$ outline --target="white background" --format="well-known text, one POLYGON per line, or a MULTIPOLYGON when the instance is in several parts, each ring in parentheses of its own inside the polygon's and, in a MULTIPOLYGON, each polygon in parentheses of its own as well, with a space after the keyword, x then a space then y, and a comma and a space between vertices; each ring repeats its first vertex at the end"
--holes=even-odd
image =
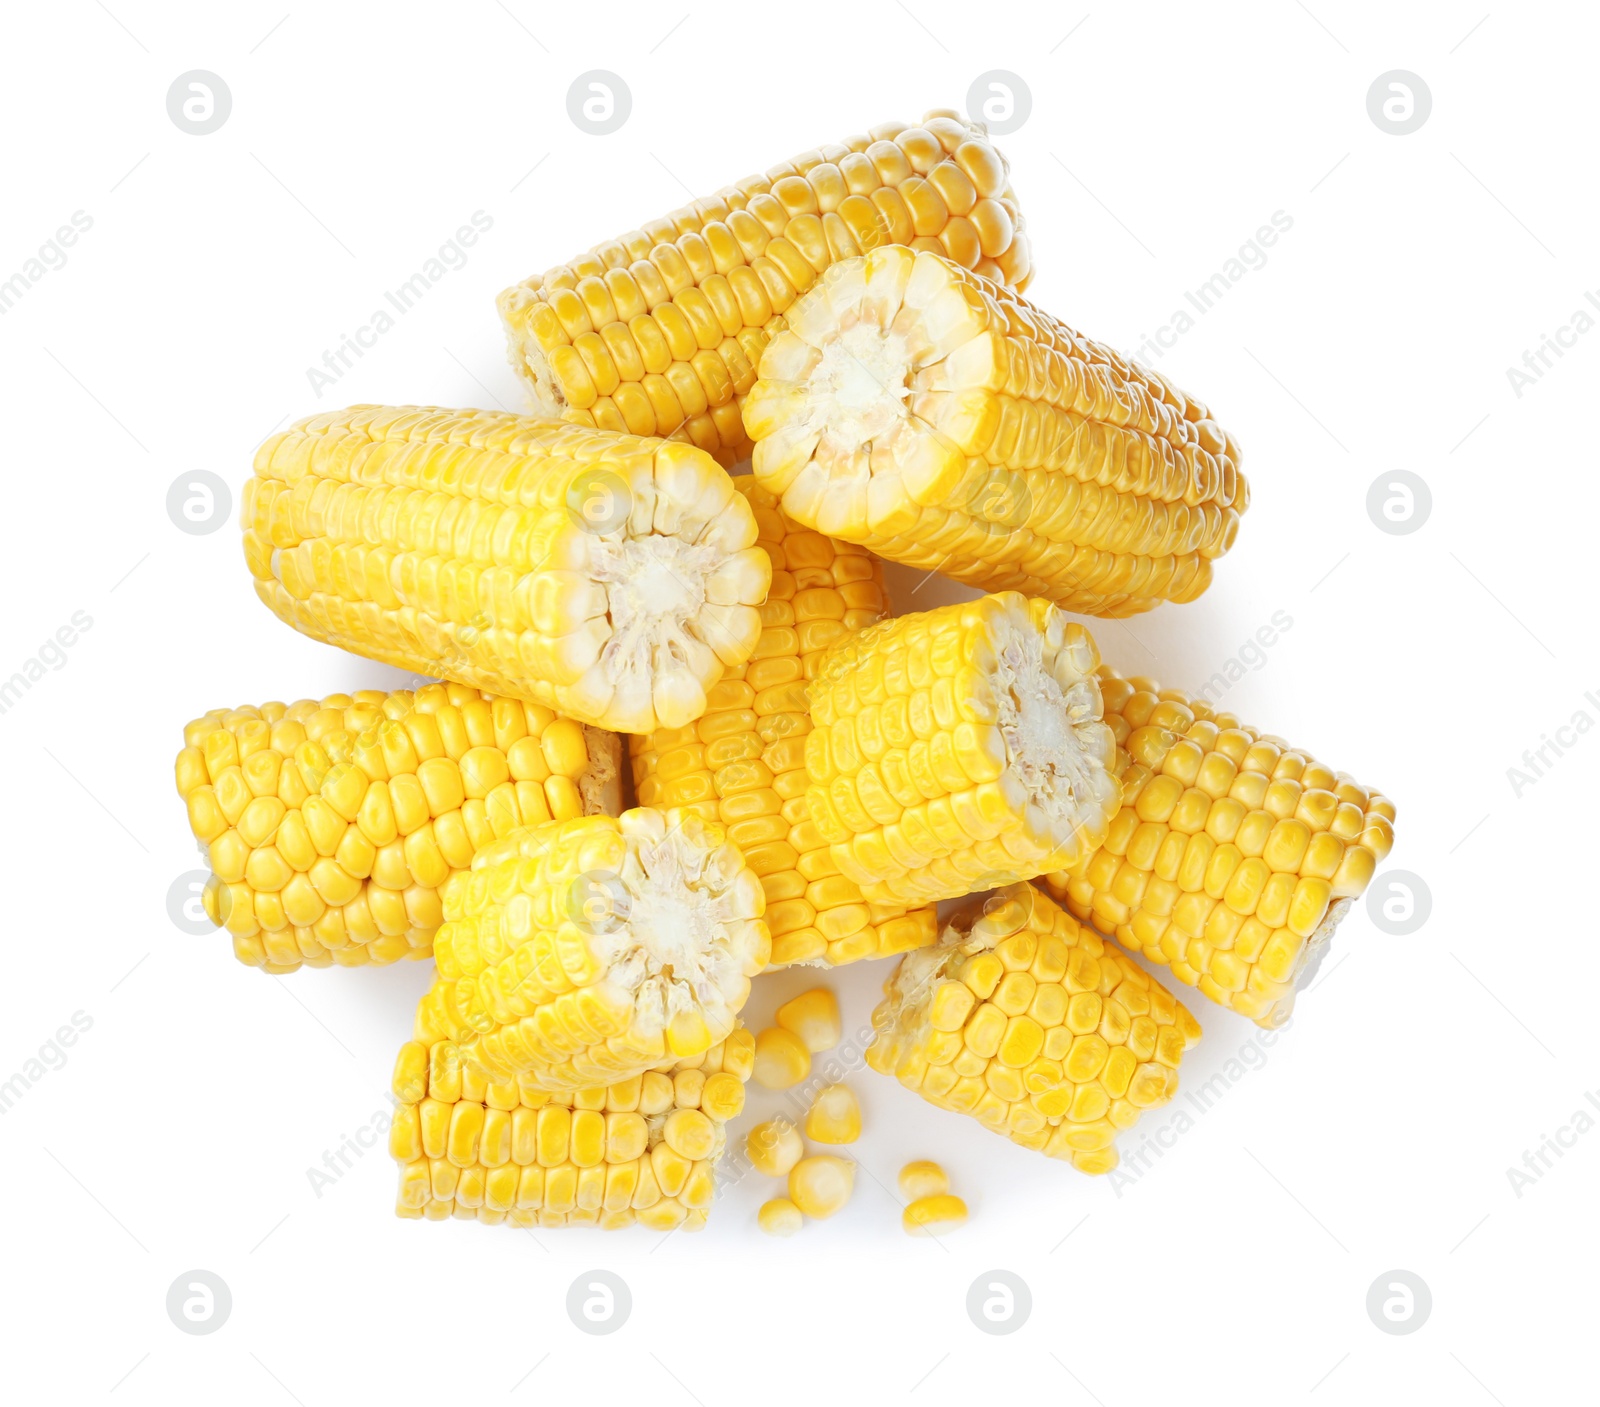
MULTIPOLYGON (((1050 6, 815 1, 796 10, 527 4, 194 5, 73 0, 9 9, 2 281, 80 209, 94 227, 0 319, 7 500, 0 676, 9 676, 80 609, 94 625, 0 722, 8 821, 0 1081, 80 1011, 94 1024, 0 1119, 6 1396, 79 1402, 612 1401, 1004 1401, 1034 1391, 1055 1402, 1531 1403, 1589 1396, 1600 1130, 1587 1133, 1519 1197, 1506 1173, 1596 1091, 1593 797, 1600 741, 1592 732, 1518 799, 1505 773, 1600 687, 1592 618, 1595 334, 1517 397, 1505 372, 1597 289, 1593 21, 1576 6, 1313 4, 1050 6), (959 104, 985 69, 1020 73, 1034 98, 1030 120, 1003 140, 1034 243, 1039 304, 1130 352, 1280 209, 1294 227, 1157 365, 1212 406, 1243 446, 1255 503, 1206 597, 1095 631, 1110 662, 1194 689, 1280 609, 1294 624, 1225 704, 1385 790, 1400 808, 1394 865, 1427 881, 1433 912, 1418 933, 1388 937, 1358 908, 1289 1031, 1135 1182, 1119 1189, 1017 1148, 863 1070, 862 1177, 847 1211, 785 1243, 758 1234, 754 1209, 776 1190, 753 1174, 721 1200, 702 1235, 513 1230, 395 1220, 392 1166, 380 1147, 317 1197, 306 1172, 377 1113, 427 967, 264 976, 236 965, 222 936, 185 936, 167 917, 168 886, 199 863, 171 777, 182 724, 209 708, 394 683, 393 673, 295 636, 253 599, 232 520, 256 443, 286 419, 358 400, 519 407, 492 302, 499 288, 741 175, 880 121, 959 104), (305 373, 479 209, 493 230, 320 401, 305 373), (913 1156, 943 1160, 973 1220, 939 1244, 902 1235, 893 1176, 913 1156), (627 1280, 633 1316, 613 1337, 581 1335, 563 1310, 570 1282, 597 1267, 627 1280), (585 136, 566 117, 568 84, 596 67, 626 79, 634 111, 615 136, 585 136), (964 1309, 969 1284, 998 1267, 1028 1282, 1032 1318, 1009 1338, 978 1333, 964 1309), (179 1334, 164 1309, 169 1284, 194 1267, 225 1279, 234 1309, 210 1337, 179 1334), (1432 517, 1408 537, 1379 532, 1364 506, 1374 478, 1404 467, 1431 486, 1432 517), (1364 1308, 1369 1284, 1399 1267, 1430 1285, 1432 1318, 1408 1337, 1381 1334, 1364 1308), (199 67, 226 79, 234 111, 211 136, 180 132, 164 108, 173 78, 199 67), (1397 67, 1425 78, 1434 111, 1412 136, 1380 132, 1365 110, 1372 80, 1397 67), (189 537, 166 516, 168 485, 203 468, 236 490, 225 529, 189 537)), ((1207 1034, 1181 1072, 1192 1090, 1248 1045, 1256 1028, 1189 993, 1207 1034)), ((887 963, 837 973, 849 1030, 865 1024, 887 963)), ((894 571, 900 609, 959 598, 959 588, 894 571)), ((757 1028, 807 976, 763 979, 746 1015, 757 1028)))

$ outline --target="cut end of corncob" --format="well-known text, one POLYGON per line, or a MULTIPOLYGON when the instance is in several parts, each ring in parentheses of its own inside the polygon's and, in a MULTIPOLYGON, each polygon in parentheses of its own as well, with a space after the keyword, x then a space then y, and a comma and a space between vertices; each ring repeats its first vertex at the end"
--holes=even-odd
POLYGON ((808 805, 835 862, 870 902, 923 902, 956 897, 1061 868, 1054 856, 1088 854, 1098 845, 1119 802, 1113 735, 1101 718, 1096 649, 1088 633, 1048 602, 1004 593, 886 622, 834 648, 823 658, 811 693, 813 732, 807 740, 808 805))
POLYGON ((1030 245, 1003 158, 980 125, 942 108, 927 112, 920 123, 892 122, 793 158, 652 221, 502 292, 496 302, 508 336, 508 360, 526 382, 539 413, 633 434, 676 434, 730 463, 749 454, 738 408, 769 337, 792 304, 835 262, 890 243, 940 252, 964 266, 1021 290, 1031 275, 1030 245))
POLYGON ((262 445, 244 496, 245 552, 261 599, 283 619, 314 638, 399 667, 538 702, 595 726, 633 733, 690 722, 706 710, 706 690, 754 650, 771 573, 749 506, 711 457, 690 446, 492 412, 360 406, 305 420, 262 445))
POLYGON ((937 946, 908 954, 885 985, 885 1001, 873 1012, 874 1039, 865 1056, 872 1069, 895 1077, 939 1107, 969 1114, 1024 1146, 1069 1160, 1083 1172, 1105 1173, 1117 1164, 1113 1138, 1134 1124, 1143 1110, 1163 1104, 1175 1094, 1180 1057, 1201 1035, 1195 1018, 1143 970, 1028 884, 1016 884, 953 914, 937 946))
POLYGON ((1098 672, 1107 721, 1117 738, 1122 804, 1099 851, 1044 877, 1051 891, 1073 912, 1220 1003, 1270 1028, 1286 1022, 1337 927, 1392 846, 1395 808, 1390 799, 1275 737, 1260 733, 1202 698, 1103 668, 1098 672))
POLYGON ((930 250, 885 246, 834 265, 793 307, 761 357, 759 377, 743 402, 743 425, 755 443, 753 471, 796 521, 911 565, 930 566, 986 589, 1017 588, 1089 614, 1123 615, 1199 595, 1210 580, 1210 561, 1230 546, 1248 493, 1237 473, 1237 449, 1200 406, 1155 375, 1075 333, 994 283, 930 250))
POLYGON ((725 1124, 740 1114, 753 1053, 749 1034, 739 1027, 705 1053, 605 1086, 564 1093, 546 1092, 529 1080, 490 1082, 447 1040, 408 1042, 397 1057, 393 1088, 398 1107, 390 1132, 390 1154, 401 1167, 396 1212, 402 1218, 457 1218, 524 1228, 584 1225, 613 1229, 638 1224, 657 1230, 702 1227, 715 1193, 715 1166, 726 1146, 725 1124))
POLYGON ((620 739, 561 717, 539 704, 489 696, 461 684, 432 684, 414 691, 362 691, 323 698, 212 711, 186 725, 174 775, 194 836, 205 848, 213 877, 202 900, 209 918, 232 934, 237 958, 275 975, 306 966, 379 964, 430 956, 434 932, 444 919, 439 890, 451 875, 467 869, 480 849, 529 824, 621 810, 620 739))
POLYGON ((445 892, 445 924, 435 941, 438 978, 418 1008, 418 1039, 449 1038, 493 1079, 529 1076, 548 1090, 571 1090, 627 1078, 668 1059, 696 1055, 725 1038, 770 950, 761 882, 720 827, 688 812, 636 808, 618 819, 594 817, 528 829, 485 849, 445 892))

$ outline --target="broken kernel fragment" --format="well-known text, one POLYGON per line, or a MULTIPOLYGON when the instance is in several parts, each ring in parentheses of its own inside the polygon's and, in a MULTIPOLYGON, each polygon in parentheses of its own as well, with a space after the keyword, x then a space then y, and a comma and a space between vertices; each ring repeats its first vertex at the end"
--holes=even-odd
POLYGON ((757 644, 771 570, 747 502, 712 458, 691 446, 495 412, 414 407, 358 406, 305 419, 262 444, 243 494, 244 552, 260 598, 280 618, 313 638, 398 667, 529 700, 580 721, 627 733, 682 726, 706 711, 707 695, 728 668, 743 664, 757 644))
POLYGON ((779 1006, 775 1014, 775 1023, 798 1036, 809 1052, 815 1054, 831 1049, 839 1043, 843 1031, 837 998, 828 988, 815 988, 797 996, 779 1006))
POLYGON ((789 1198, 774 1198, 764 1203, 758 1211, 758 1223, 762 1231, 772 1236, 787 1237, 794 1235, 801 1229, 803 1218, 800 1209, 789 1198))
POLYGON ((1236 445, 1205 408, 1159 375, 1076 333, 1017 295, 931 249, 883 246, 832 267, 790 310, 760 360, 759 378, 745 399, 742 424, 755 443, 753 471, 794 520, 894 561, 946 574, 987 591, 1017 589, 1087 615, 1125 616, 1198 596, 1210 582, 1213 562, 1230 548, 1249 499, 1236 445))
POLYGON ((790 1121, 781 1117, 752 1126, 746 1137, 746 1153, 752 1165, 758 1172, 768 1176, 785 1177, 804 1154, 804 1146, 800 1133, 790 1121))
POLYGON ((739 1112, 753 1044, 747 1030, 737 1026, 724 1041, 695 1056, 605 1086, 559 1093, 544 1091, 526 1078, 494 1083, 463 1058, 454 1043, 422 1034, 399 1051, 393 1085, 397 1108, 390 1130, 390 1154, 400 1166, 397 1216, 435 1220, 452 1217, 521 1228, 584 1225, 609 1229, 638 1224, 657 1230, 703 1227, 715 1192, 715 1168, 726 1147, 724 1123, 739 1112), (729 1081, 741 1094, 708 1106, 705 1093, 729 1081))
POLYGON ((860 548, 837 543, 796 525, 775 509, 775 499, 746 475, 733 480, 756 516, 759 546, 774 567, 769 597, 761 608, 762 634, 750 661, 729 671, 710 692, 707 712, 694 723, 629 740, 637 799, 642 805, 682 807, 723 823, 763 881, 773 942, 771 965, 836 965, 901 952, 933 942, 937 929, 933 908, 867 902, 858 886, 840 872, 813 821, 806 800, 805 746, 811 726, 806 686, 828 647, 888 615, 880 564, 860 548))
POLYGON ((968 1220, 968 1210, 965 1203, 958 1197, 940 1194, 921 1197, 908 1204, 902 1212, 902 1226, 909 1235, 939 1235, 962 1225, 968 1220))
POLYGON ((810 1055, 799 1038, 789 1031, 776 1026, 762 1031, 756 1038, 756 1050, 753 1076, 757 1083, 769 1089, 784 1089, 793 1087, 806 1077, 810 1070, 810 1055))
POLYGON ((833 262, 889 242, 941 250, 964 265, 1021 289, 1031 274, 1029 244, 1003 159, 981 126, 950 110, 932 110, 916 125, 893 121, 793 158, 643 225, 501 293, 497 301, 508 334, 510 363, 527 382, 540 413, 636 434, 678 434, 731 463, 749 453, 739 407, 775 323, 833 262))
POLYGON ((1030 884, 1015 884, 956 912, 946 926, 939 946, 907 955, 885 985, 885 999, 873 1013, 874 1038, 865 1055, 870 1068, 893 1076, 940 1108, 968 1114, 1023 1146, 1072 1162, 1081 1172, 1104 1173, 1117 1164, 1113 1141, 1119 1131, 1133 1127, 1142 1112, 1167 1102, 1177 1090, 1177 1068, 1185 1050, 1200 1037, 1192 1015, 1142 969, 1030 884))
POLYGON ((478 851, 526 825, 621 810, 621 744, 616 736, 556 715, 541 704, 489 695, 462 684, 429 684, 413 692, 372 690, 210 712, 186 725, 174 772, 192 832, 204 847, 214 877, 202 897, 207 915, 232 935, 236 957, 269 973, 427 958, 443 914, 441 892, 449 878, 468 869, 478 851))
POLYGON ((859 1102, 853 1090, 845 1084, 833 1084, 818 1091, 806 1116, 804 1127, 806 1137, 817 1143, 836 1145, 852 1143, 859 1138, 862 1128, 862 1116, 859 1102))
POLYGON ((898 1179, 900 1190, 905 1197, 912 1201, 941 1196, 949 1191, 949 1179, 943 1168, 937 1162, 918 1160, 907 1163, 901 1170, 898 1179))
MULTIPOLYGON (((592 817, 522 830, 480 852, 469 874, 457 877, 445 894, 445 923, 435 942, 437 978, 418 1008, 418 1029, 432 1040, 449 1037, 467 1060, 493 1079, 531 1078, 545 1090, 578 1090, 629 1078, 664 1062, 698 1055, 727 1037, 769 948, 760 883, 721 827, 692 815, 636 807, 618 818, 592 817)), ((727 1099, 707 1082, 696 1099, 727 1099)))
POLYGON ((872 902, 924 903, 974 892, 1070 865, 1098 844, 1119 802, 1113 734, 1101 719, 1096 650, 1090 635, 1048 602, 1008 592, 883 622, 829 650, 810 688, 812 731, 806 740, 807 805, 837 867, 872 902))
POLYGON ((815 1219, 825 1219, 837 1213, 848 1201, 853 1190, 855 1166, 854 1162, 832 1155, 815 1155, 802 1159, 790 1172, 788 1178, 789 1197, 805 1216, 815 1219))
POLYGON ((1198 698, 1142 678, 1126 679, 1104 666, 1098 673, 1107 722, 1115 734, 1122 801, 1100 849, 1043 880, 1071 912, 1149 959, 1170 967, 1174 977, 1267 1028, 1283 1024, 1326 951, 1335 929, 1392 847, 1395 806, 1381 793, 1198 698))

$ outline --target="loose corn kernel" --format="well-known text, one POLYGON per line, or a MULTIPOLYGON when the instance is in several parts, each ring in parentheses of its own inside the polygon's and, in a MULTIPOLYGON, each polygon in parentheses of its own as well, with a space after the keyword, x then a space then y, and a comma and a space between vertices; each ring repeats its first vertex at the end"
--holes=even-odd
POLYGON ((829 988, 816 988, 796 996, 778 1007, 774 1017, 777 1025, 795 1034, 812 1054, 829 1050, 839 1043, 842 1033, 841 1019, 837 998, 829 988))
POLYGON ((804 686, 828 646, 884 618, 888 609, 880 564, 859 548, 838 544, 794 523, 775 508, 776 499, 746 475, 733 481, 755 512, 759 546, 775 567, 772 586, 761 613, 764 630, 749 663, 732 668, 710 692, 707 712, 695 725, 632 738, 630 744, 635 791, 642 805, 681 805, 724 823, 764 882, 776 968, 796 963, 837 965, 932 943, 938 929, 933 909, 867 903, 859 887, 838 871, 804 801, 806 741, 811 726, 804 686))
POLYGON ((755 442, 753 472, 795 521, 910 566, 939 571, 987 591, 1017 589, 1084 614, 1124 616, 1198 596, 1210 582, 1213 562, 1230 548, 1249 499, 1236 445, 1202 405, 1153 372, 1074 332, 1008 289, 934 251, 886 245, 835 266, 785 313, 784 327, 766 347, 742 412, 744 428, 755 442))
MULTIPOLYGON (((1022 1145, 1071 1162, 1083 1172, 1104 1173, 1116 1165, 1115 1134, 1176 1093, 1178 1062, 1201 1032, 1193 1017, 1139 966, 1061 909, 1033 884, 1016 884, 960 909, 951 917, 937 947, 908 954, 884 985, 885 999, 873 1013, 874 1038, 865 1055, 870 1068, 895 1077, 937 1106, 968 1114, 1022 1145), (996 1002, 1008 984, 1024 973, 1035 983, 1027 1011, 1009 1016, 996 1002), (954 1029, 939 1029, 934 1017, 948 1008, 967 1012, 954 1029), (947 1005, 944 993, 959 988, 974 1000, 947 1005), (1097 998, 1092 1012, 1084 997, 1097 998)), ((938 1177, 918 1172, 918 1184, 936 1185, 938 1177)))
POLYGON ((804 1154, 804 1146, 799 1132, 789 1120, 780 1117, 753 1126, 746 1136, 746 1153, 753 1167, 765 1176, 785 1177, 804 1154))
POLYGON ((186 725, 174 772, 196 839, 207 846, 214 879, 203 896, 208 917, 232 934, 239 959, 270 972, 427 958, 443 916, 441 890, 450 877, 469 868, 479 848, 523 826, 550 819, 542 794, 532 799, 516 787, 518 750, 556 733, 561 740, 556 774, 573 795, 573 815, 621 813, 621 744, 616 735, 558 717, 545 707, 451 683, 393 692, 378 691, 212 711, 186 725), (432 755, 420 757, 412 735, 424 738, 432 755), (446 756, 442 730, 456 752, 446 756), (241 739, 252 749, 241 761, 241 739))
POLYGON ((788 1177, 789 1198, 805 1216, 815 1219, 825 1219, 837 1213, 848 1201, 853 1190, 855 1163, 833 1155, 813 1155, 803 1159, 794 1166, 788 1177))
POLYGON ((786 1089, 798 1084, 810 1071, 810 1056, 805 1046, 793 1032, 777 1027, 762 1030, 756 1037, 755 1058, 753 1077, 758 1084, 770 1089, 786 1089))
POLYGON ((399 1104, 390 1132, 390 1153, 399 1166, 398 1216, 434 1220, 453 1217, 522 1228, 584 1225, 612 1229, 637 1223, 661 1231, 703 1227, 714 1187, 715 1167, 726 1149, 725 1121, 706 1107, 703 1092, 718 1081, 744 1082, 749 1034, 742 1027, 702 1054, 608 1086, 565 1092, 548 1092, 525 1078, 499 1085, 472 1078, 454 1042, 433 1037, 419 1021, 418 1038, 401 1048, 392 1085, 399 1104), (687 1075, 703 1079, 699 1107, 683 1102, 698 1087, 687 1075), (654 1080, 656 1098, 642 1099, 643 1087, 654 1080))
POLYGON ((758 1223, 761 1230, 770 1235, 789 1238, 801 1229, 803 1218, 800 1209, 788 1198, 773 1198, 764 1203, 758 1211, 758 1223))
POLYGON ((862 1116, 859 1102, 853 1090, 845 1084, 832 1084, 818 1091, 806 1116, 804 1124, 805 1135, 814 1142, 833 1145, 852 1143, 859 1138, 862 1127, 862 1116))
POLYGON ((941 1194, 921 1197, 909 1203, 902 1211, 902 1228, 912 1236, 937 1236, 964 1224, 968 1218, 968 1210, 965 1203, 957 1196, 941 1194))
POLYGON ((1030 246, 1003 159, 982 127, 949 110, 933 110, 915 127, 895 122, 799 156, 647 224, 500 293, 497 306, 508 333, 511 363, 524 378, 541 413, 640 434, 679 434, 733 462, 749 454, 738 408, 777 320, 829 265, 888 242, 940 248, 970 267, 1022 289, 1031 275, 1030 246))
MULTIPOLYGON (((761 884, 720 826, 685 812, 635 808, 618 818, 584 817, 521 830, 480 850, 469 874, 455 877, 445 895, 445 919, 435 942, 436 980, 418 1007, 418 1030, 454 1041, 463 1058, 494 1081, 530 1077, 547 1090, 585 1089, 629 1079, 668 1061, 697 1056, 729 1037, 753 976, 766 962, 769 945, 761 884)), ((684 1082, 696 1105, 703 1099, 705 1080, 684 1082)))
POLYGON ((870 902, 927 903, 1063 868, 1099 844, 1119 802, 1113 733, 1102 721, 1093 639, 1050 603, 1009 592, 884 622, 836 645, 823 658, 809 692, 813 730, 806 740, 807 806, 836 866, 870 902))
MULTIPOLYGON (((698 718, 724 669, 744 663, 757 643, 771 569, 747 502, 712 458, 691 446, 497 412, 358 406, 305 419, 261 445, 242 498, 246 558, 260 599, 281 619, 313 638, 404 669, 538 702, 584 723, 628 733, 678 726, 698 718)), ((554 816, 570 794, 559 783, 549 788, 554 816)), ((494 776, 468 765, 474 782, 494 776)))
POLYGON ((917 1160, 908 1163, 901 1169, 898 1180, 900 1190, 905 1197, 912 1201, 943 1196, 949 1191, 949 1179, 944 1169, 936 1162, 925 1160, 917 1160))
POLYGON ((1207 996, 1270 1029, 1289 1019, 1297 991, 1306 987, 1339 924, 1392 846, 1395 808, 1385 796, 1240 722, 1201 698, 1101 667, 1099 677, 1107 722, 1115 733, 1123 802, 1101 851, 1043 877, 1050 891, 1078 918, 1091 922, 1207 996))

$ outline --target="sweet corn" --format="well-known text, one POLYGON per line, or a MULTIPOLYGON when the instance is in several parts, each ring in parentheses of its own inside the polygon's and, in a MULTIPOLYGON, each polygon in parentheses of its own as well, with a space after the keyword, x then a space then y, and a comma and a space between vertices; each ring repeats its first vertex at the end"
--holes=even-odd
POLYGON ((1028 241, 1008 180, 1008 165, 982 129, 949 110, 934 110, 917 126, 889 122, 839 144, 812 150, 642 226, 502 293, 497 304, 508 334, 510 363, 526 380, 539 413, 644 436, 676 432, 731 463, 749 453, 739 417, 739 400, 754 379, 756 362, 781 316, 830 264, 888 242, 942 252, 963 265, 1021 289, 1032 273, 1028 241))
POLYGON ((756 1038, 754 1078, 758 1084, 771 1089, 785 1089, 800 1083, 810 1072, 810 1055, 802 1041, 793 1032, 777 1027, 762 1030, 756 1038))
POLYGON ((1115 1135, 1134 1124, 1143 1110, 1165 1103, 1175 1093, 1181 1054, 1199 1038, 1200 1028, 1188 1011, 1137 965, 1028 884, 1016 884, 952 916, 937 947, 907 955, 885 985, 885 1000, 873 1014, 874 1038, 865 1055, 870 1068, 895 1077, 938 1107, 966 1113, 1022 1145, 1071 1162, 1085 1173, 1105 1173, 1116 1165, 1115 1135))
POLYGON ((746 1140, 746 1153, 752 1166, 765 1176, 785 1177, 803 1155, 804 1147, 799 1131, 786 1119, 780 1117, 755 1125, 749 1130, 746 1140))
POLYGON ((931 1195, 914 1200, 902 1210, 902 1228, 912 1236, 937 1236, 965 1224, 968 1218, 968 1208, 960 1198, 949 1195, 931 1195))
POLYGON ((462 1056, 497 1081, 526 1075, 547 1091, 574 1090, 627 1079, 666 1061, 694 1056, 726 1038, 769 949, 760 882, 719 827, 687 813, 637 808, 617 818, 589 817, 525 829, 487 847, 444 890, 445 923, 435 939, 437 977, 418 1008, 418 1039, 451 1039, 462 1056))
POLYGON ((943 1196, 949 1191, 949 1179, 943 1168, 937 1162, 918 1160, 906 1164, 900 1172, 898 1181, 901 1192, 912 1201, 943 1196))
POLYGON ((933 909, 868 903, 855 883, 838 871, 805 803, 805 741, 811 727, 804 691, 825 650, 836 642, 887 615, 880 565, 862 549, 840 545, 792 523, 774 508, 774 498, 745 475, 733 482, 754 508, 759 547, 771 558, 773 572, 760 641, 750 662, 729 672, 710 692, 710 708, 696 724, 631 739, 633 776, 640 805, 681 805, 724 823, 764 881, 775 966, 802 963, 833 965, 900 952, 933 942, 938 928, 933 909))
POLYGON ((1236 445, 1202 405, 1153 372, 1084 337, 1008 290, 931 251, 886 246, 835 266, 793 307, 761 357, 758 380, 743 403, 743 425, 755 443, 753 472, 797 522, 914 567, 934 569, 985 590, 1018 589, 1088 615, 1124 616, 1200 595, 1212 579, 1212 561, 1230 548, 1249 499, 1236 445))
POLYGON ((804 1216, 814 1219, 825 1219, 840 1211, 848 1201, 853 1190, 855 1163, 832 1155, 816 1155, 803 1159, 791 1169, 788 1179, 789 1198, 804 1216))
POLYGON ((844 1084, 833 1084, 820 1089, 816 1094, 804 1122, 805 1136, 817 1144, 842 1145, 855 1142, 860 1136, 862 1128, 862 1114, 858 1098, 850 1087, 844 1084))
POLYGON ((359 406, 306 419, 262 444, 243 496, 245 553, 259 596, 280 618, 316 639, 401 668, 527 699, 596 726, 634 733, 693 721, 726 668, 742 664, 757 644, 770 573, 747 503, 713 460, 691 447, 493 412, 359 406))
POLYGON ((823 1052, 837 1045, 842 1037, 841 1017, 837 1000, 833 992, 826 988, 815 988, 796 996, 778 1007, 774 1018, 777 1025, 795 1034, 812 1054, 823 1052))
POLYGON ((1106 717, 1117 739, 1123 803, 1098 851, 1044 880, 1069 910, 1216 1001, 1270 1028, 1288 1020, 1297 990, 1308 983, 1337 926, 1392 848, 1395 808, 1388 798, 1275 737, 1260 733, 1202 699, 1103 668, 1100 673, 1106 717))
POLYGON ((1096 648, 1087 633, 1050 603, 1007 592, 881 623, 827 651, 810 690, 812 730, 806 740, 807 800, 814 822, 841 874, 856 883, 869 902, 930 902, 1067 867, 1098 844, 1118 803, 1113 733, 1101 720, 1096 648))
POLYGON ((402 1047, 395 1068, 396 1115, 390 1130, 390 1152, 399 1167, 398 1216, 436 1220, 451 1216, 523 1228, 586 1225, 610 1229, 638 1223, 657 1230, 703 1227, 715 1190, 715 1167, 726 1146, 725 1124, 741 1112, 754 1048, 747 1031, 737 1027, 724 1040, 696 1056, 605 1086, 564 1093, 546 1092, 527 1079, 491 1083, 449 1040, 429 1040, 425 1034, 402 1047))
POLYGON ((488 695, 460 684, 430 684, 413 692, 372 690, 210 712, 186 725, 174 773, 194 837, 205 847, 213 877, 202 897, 207 916, 230 932, 238 960, 270 972, 427 958, 442 917, 440 890, 451 875, 465 871, 480 848, 530 823, 621 811, 620 741, 612 734, 558 717, 542 705, 488 695))
POLYGON ((772 1236, 787 1237, 794 1235, 801 1229, 803 1217, 795 1203, 787 1198, 775 1198, 764 1203, 758 1211, 758 1223, 762 1231, 772 1236))

